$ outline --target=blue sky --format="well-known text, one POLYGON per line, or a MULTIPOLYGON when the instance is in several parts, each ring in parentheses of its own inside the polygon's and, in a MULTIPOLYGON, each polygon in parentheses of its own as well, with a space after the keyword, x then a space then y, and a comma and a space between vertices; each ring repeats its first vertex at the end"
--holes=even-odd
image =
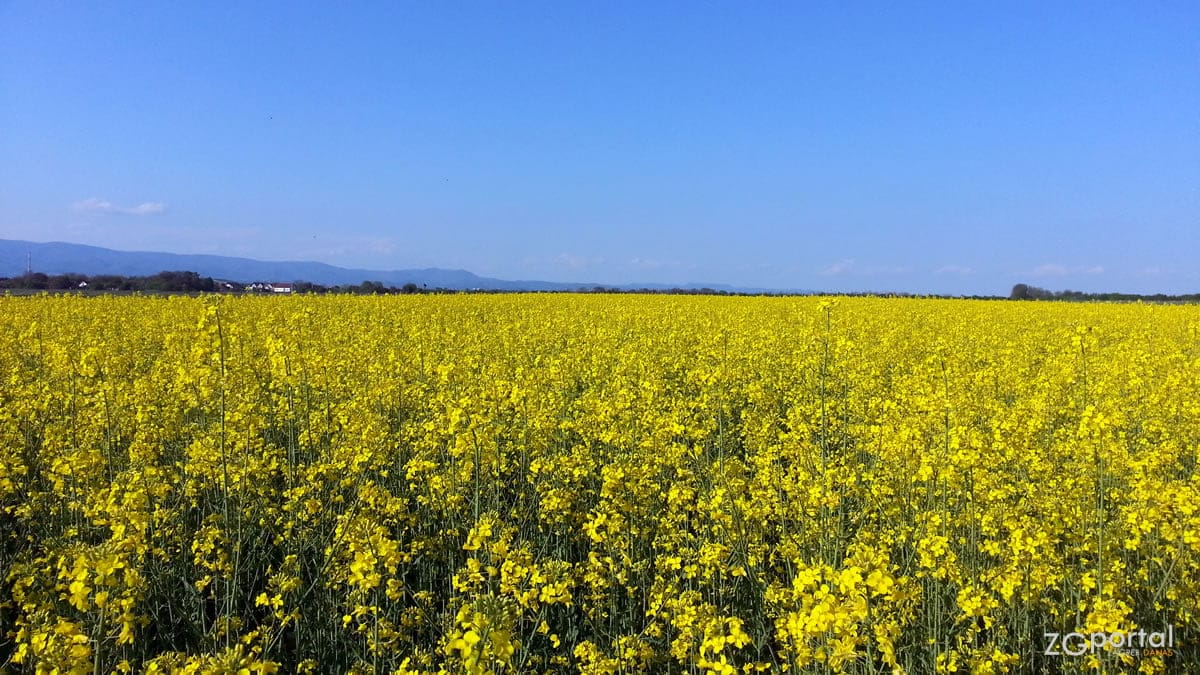
POLYGON ((706 282, 784 288, 1002 294, 1019 281, 1055 289, 1190 292, 1200 291, 1200 9, 1196 2, 866 3, 327 3, 55 3, 0 1, 0 237, 85 243, 115 248, 311 260, 369 268, 454 267, 503 278, 601 282, 706 282))

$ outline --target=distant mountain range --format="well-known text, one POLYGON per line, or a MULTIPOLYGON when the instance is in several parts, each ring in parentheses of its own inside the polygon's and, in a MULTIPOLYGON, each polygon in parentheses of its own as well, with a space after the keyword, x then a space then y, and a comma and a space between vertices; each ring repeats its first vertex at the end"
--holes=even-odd
POLYGON ((758 288, 742 288, 721 284, 627 284, 615 286, 610 284, 554 282, 531 280, 506 280, 482 277, 468 271, 433 268, 386 271, 344 268, 317 262, 275 262, 225 256, 122 251, 92 246, 59 242, 42 243, 0 239, 0 277, 16 277, 24 274, 30 262, 34 271, 52 275, 71 273, 94 275, 148 276, 164 271, 191 271, 206 277, 243 283, 305 281, 328 286, 358 284, 368 281, 377 281, 389 286, 401 286, 410 283, 431 288, 524 291, 570 291, 601 286, 631 290, 644 288, 657 290, 709 288, 720 291, 747 293, 779 293, 784 291, 758 288))

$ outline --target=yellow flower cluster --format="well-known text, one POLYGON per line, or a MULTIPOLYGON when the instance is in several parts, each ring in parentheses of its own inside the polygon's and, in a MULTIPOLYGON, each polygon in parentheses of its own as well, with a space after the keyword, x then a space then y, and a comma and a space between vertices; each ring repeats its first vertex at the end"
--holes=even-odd
POLYGON ((887 299, 669 297, 596 295, 346 297, 1 297, 0 321, 0 652, 12 672, 694 673, 1179 671, 1200 660, 1200 312, 1195 307, 887 299), (1167 650, 1130 650, 1107 644, 1080 656, 1048 654, 1046 634, 1147 634, 1168 629, 1179 639, 1167 650))

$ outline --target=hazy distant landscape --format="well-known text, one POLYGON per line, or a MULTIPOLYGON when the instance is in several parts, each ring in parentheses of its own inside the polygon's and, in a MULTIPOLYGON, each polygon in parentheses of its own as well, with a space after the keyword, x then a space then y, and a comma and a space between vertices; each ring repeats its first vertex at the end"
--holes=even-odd
MULTIPOLYGON (((272 284, 288 286, 286 292, 372 294, 446 292, 629 292, 754 295, 820 295, 831 291, 739 287, 720 283, 661 284, 657 283, 598 284, 486 278, 467 271, 432 268, 412 270, 379 270, 349 269, 316 262, 285 261, 275 262, 223 256, 121 251, 61 242, 42 243, 0 239, 0 291, 22 293, 69 290, 90 293, 111 291, 130 292, 270 292, 272 284), (19 268, 23 251, 25 268, 19 268)), ((1086 292, 1067 289, 1049 289, 1021 282, 988 294, 927 295, 931 297, 1000 298, 1027 300, 1200 303, 1200 294, 1142 294, 1116 291, 1086 292)), ((882 291, 832 294, 855 295, 911 296, 915 294, 882 291)))
MULTIPOLYGON (((459 290, 546 291, 567 291, 592 288, 601 285, 584 279, 576 283, 532 280, 507 280, 483 277, 468 271, 435 268, 400 270, 372 270, 343 268, 319 262, 283 261, 276 262, 215 255, 187 255, 159 252, 121 251, 92 246, 59 242, 42 243, 0 239, 0 277, 17 277, 31 271, 52 275, 70 274, 95 275, 148 276, 165 271, 190 271, 205 277, 247 284, 257 282, 307 282, 328 286, 351 285, 371 281, 397 287, 412 283, 420 287, 459 290)), ((704 288, 720 291, 743 293, 812 293, 806 290, 735 287, 727 284, 698 282, 677 285, 657 283, 633 283, 603 286, 622 290, 679 288, 698 290, 704 288)))

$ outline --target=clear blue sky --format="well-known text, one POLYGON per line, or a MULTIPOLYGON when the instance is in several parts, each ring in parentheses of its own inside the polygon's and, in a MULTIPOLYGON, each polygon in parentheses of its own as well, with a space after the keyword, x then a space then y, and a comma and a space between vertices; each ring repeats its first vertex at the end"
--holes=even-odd
POLYGON ((1057 289, 1200 292, 1200 3, 1190 2, 742 3, 547 2, 447 3, 302 3, 230 2, 62 3, 0 1, 0 238, 69 241, 117 248, 313 260, 366 268, 454 267, 496 277, 601 282, 705 282, 785 288, 1005 294, 1016 281, 1057 289))

